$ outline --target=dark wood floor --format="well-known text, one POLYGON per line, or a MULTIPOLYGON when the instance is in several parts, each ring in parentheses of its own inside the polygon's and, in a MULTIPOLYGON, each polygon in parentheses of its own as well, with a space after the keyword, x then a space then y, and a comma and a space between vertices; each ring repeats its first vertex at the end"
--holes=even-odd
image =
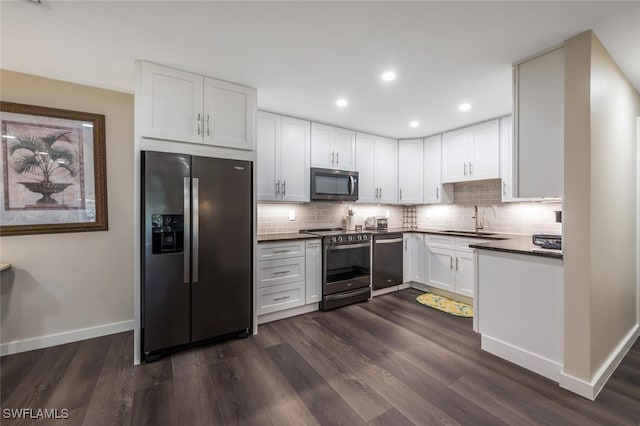
MULTIPOLYGON (((406 290, 376 298, 370 302, 325 313, 317 312, 260 326, 260 335, 181 353, 150 364, 132 367, 133 333, 125 333, 4 357, 0 360, 2 408, 69 408, 69 419, 58 421, 65 424, 197 425, 242 424, 269 425, 362 425, 458 424, 467 425, 589 425, 640 424, 640 340, 633 348, 594 403, 560 389, 558 385, 479 350, 479 336, 472 332, 471 319, 457 318, 415 303, 418 291, 406 290)), ((3 419, 1 424, 21 424, 3 419)))

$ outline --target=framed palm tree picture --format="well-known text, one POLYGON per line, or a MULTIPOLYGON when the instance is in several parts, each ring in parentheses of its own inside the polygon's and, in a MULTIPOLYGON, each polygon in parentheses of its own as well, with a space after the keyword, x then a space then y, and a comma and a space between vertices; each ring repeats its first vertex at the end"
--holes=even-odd
POLYGON ((0 188, 0 236, 44 233, 108 230, 107 213, 105 123, 104 115, 5 102, 0 102, 2 140, 0 165, 3 182, 0 188))

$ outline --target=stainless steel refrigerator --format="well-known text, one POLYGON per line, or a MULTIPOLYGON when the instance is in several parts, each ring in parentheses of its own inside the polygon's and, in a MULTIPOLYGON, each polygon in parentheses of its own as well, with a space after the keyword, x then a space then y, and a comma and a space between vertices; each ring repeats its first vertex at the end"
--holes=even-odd
POLYGON ((197 343, 220 337, 248 336, 252 331, 252 269, 253 259, 252 222, 252 162, 146 151, 142 155, 142 219, 143 223, 142 284, 142 346, 145 359, 150 360, 168 352, 197 343))

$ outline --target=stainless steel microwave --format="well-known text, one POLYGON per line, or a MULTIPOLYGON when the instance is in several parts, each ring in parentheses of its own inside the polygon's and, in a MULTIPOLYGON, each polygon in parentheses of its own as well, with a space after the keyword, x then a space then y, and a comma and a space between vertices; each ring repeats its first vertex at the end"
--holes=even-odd
POLYGON ((358 200, 358 172, 352 171, 339 170, 316 168, 311 168, 311 181, 310 185, 311 191, 311 200, 353 201, 358 200))

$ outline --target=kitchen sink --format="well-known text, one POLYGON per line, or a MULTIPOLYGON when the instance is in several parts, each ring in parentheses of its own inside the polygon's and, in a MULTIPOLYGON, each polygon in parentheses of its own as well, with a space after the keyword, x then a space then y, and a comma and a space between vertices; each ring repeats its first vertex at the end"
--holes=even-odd
POLYGON ((496 235, 495 233, 483 232, 466 231, 454 230, 446 230, 440 232, 446 233, 465 236, 471 236, 475 237, 490 236, 496 235))

